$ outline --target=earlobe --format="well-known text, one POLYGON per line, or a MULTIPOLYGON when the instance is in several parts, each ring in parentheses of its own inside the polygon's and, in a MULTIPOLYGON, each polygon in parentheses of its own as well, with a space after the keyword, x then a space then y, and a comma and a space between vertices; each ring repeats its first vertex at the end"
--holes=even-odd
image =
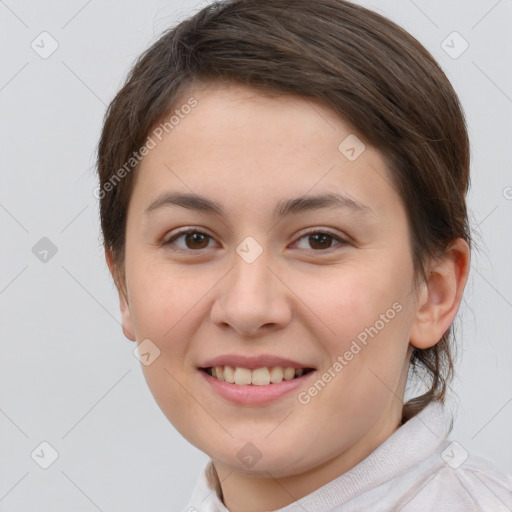
POLYGON ((121 314, 122 328, 125 337, 132 341, 136 341, 130 310, 127 298, 122 286, 122 277, 116 265, 112 252, 107 247, 105 250, 105 256, 107 264, 117 289, 118 293, 121 314))
POLYGON ((122 325, 122 329, 125 336, 127 338, 131 341, 136 341, 136 337, 134 333, 133 324, 132 322, 130 310, 128 305, 123 294, 118 290, 120 305, 122 325))
POLYGON ((449 248, 441 258, 431 267, 427 281, 423 283, 423 289, 418 295, 418 300, 415 319, 410 336, 410 344, 417 348, 424 349, 432 347, 441 339, 452 323, 458 310, 469 273, 470 261, 470 248, 465 240, 458 238, 449 248))

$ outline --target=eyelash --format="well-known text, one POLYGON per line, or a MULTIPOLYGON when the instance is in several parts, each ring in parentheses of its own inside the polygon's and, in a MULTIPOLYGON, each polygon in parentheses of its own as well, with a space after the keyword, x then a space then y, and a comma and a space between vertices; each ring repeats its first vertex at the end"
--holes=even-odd
MULTIPOLYGON (((170 238, 162 243, 162 245, 167 247, 174 251, 181 252, 199 252, 204 249, 208 249, 208 247, 201 249, 185 249, 174 246, 174 242, 181 237, 190 234, 199 234, 204 235, 213 241, 213 237, 197 229, 186 229, 175 234, 170 238)), ((327 235, 339 243, 326 249, 306 249, 304 250, 317 253, 320 252, 329 252, 337 246, 343 246, 348 244, 348 242, 337 235, 336 235, 328 230, 317 230, 319 229, 305 232, 298 238, 296 243, 303 239, 313 235, 327 235)))

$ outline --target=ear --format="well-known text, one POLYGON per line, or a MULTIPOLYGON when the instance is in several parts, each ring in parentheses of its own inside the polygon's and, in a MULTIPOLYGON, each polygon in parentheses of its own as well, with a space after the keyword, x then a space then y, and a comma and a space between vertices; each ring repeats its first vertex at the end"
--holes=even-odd
POLYGON ((449 328, 455 317, 459 307, 467 280, 470 266, 470 250, 466 241, 459 237, 450 246, 443 256, 432 265, 429 272, 427 281, 422 283, 422 287, 418 295, 416 317, 411 331, 410 342, 414 347, 424 349, 434 346, 442 337, 449 328))
POLYGON ((117 267, 112 253, 109 249, 105 249, 105 258, 118 292, 121 314, 123 332, 126 337, 127 338, 132 341, 136 341, 136 337, 135 337, 131 315, 128 303, 127 293, 125 293, 123 286, 124 280, 123 273, 117 267))

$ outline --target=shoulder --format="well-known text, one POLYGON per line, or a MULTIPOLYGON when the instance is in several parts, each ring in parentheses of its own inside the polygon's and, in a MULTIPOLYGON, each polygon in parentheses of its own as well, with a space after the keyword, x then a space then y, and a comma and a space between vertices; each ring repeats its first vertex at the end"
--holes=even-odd
POLYGON ((499 468, 485 459, 475 456, 470 456, 455 472, 459 484, 473 501, 478 511, 497 510, 512 510, 512 476, 506 474, 499 468))
POLYGON ((507 512, 512 511, 512 476, 506 474, 492 463, 482 458, 468 454, 458 443, 453 442, 448 444, 442 453, 443 464, 439 465, 436 471, 425 477, 414 497, 407 502, 401 510, 405 512, 432 512, 442 510, 450 510, 450 512, 507 512))

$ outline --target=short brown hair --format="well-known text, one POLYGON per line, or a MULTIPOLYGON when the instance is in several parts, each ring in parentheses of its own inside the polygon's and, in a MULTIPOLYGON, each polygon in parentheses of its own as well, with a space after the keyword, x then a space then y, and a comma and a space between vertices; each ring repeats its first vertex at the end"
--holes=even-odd
MULTIPOLYGON (((464 116, 456 94, 446 76, 430 54, 414 37, 389 20, 374 12, 344 0, 226 0, 211 4, 167 31, 139 57, 121 89, 108 107, 98 148, 101 224, 105 245, 112 253, 119 268, 123 267, 126 219, 137 166, 114 183, 115 174, 143 144, 151 130, 172 110, 194 82, 229 81, 260 89, 296 94, 321 101, 348 122, 362 139, 379 150, 386 160, 395 187, 402 199, 408 215, 412 254, 416 279, 426 279, 426 263, 442 254, 456 238, 462 238, 471 246, 465 197, 469 186, 469 142, 464 116)), ((427 392, 404 405, 402 422, 406 421, 433 400, 444 401, 446 386, 454 374, 450 343, 454 331, 451 325, 439 342, 429 349, 414 349, 411 359, 412 370, 424 370, 429 379, 427 392)))

